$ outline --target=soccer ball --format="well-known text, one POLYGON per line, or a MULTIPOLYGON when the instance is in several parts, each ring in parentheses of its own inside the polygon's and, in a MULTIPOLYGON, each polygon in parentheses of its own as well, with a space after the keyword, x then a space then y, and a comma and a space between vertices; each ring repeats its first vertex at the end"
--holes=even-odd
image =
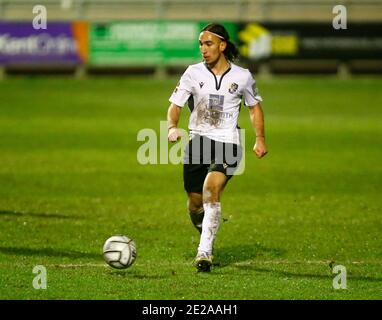
POLYGON ((104 259, 109 266, 119 269, 123 269, 127 268, 133 264, 137 256, 136 245, 134 241, 126 236, 122 235, 114 235, 106 240, 103 249, 103 255, 104 259))

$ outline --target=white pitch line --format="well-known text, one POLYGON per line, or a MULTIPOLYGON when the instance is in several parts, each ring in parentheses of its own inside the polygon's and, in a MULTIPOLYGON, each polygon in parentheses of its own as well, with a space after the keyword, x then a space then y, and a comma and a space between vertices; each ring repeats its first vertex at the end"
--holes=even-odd
POLYGON ((363 264, 378 265, 382 265, 382 261, 346 261, 338 260, 340 261, 330 260, 301 260, 297 261, 279 260, 271 260, 267 261, 246 261, 234 263, 233 264, 238 266, 243 265, 267 264, 282 265, 299 265, 297 264, 304 265, 329 265, 330 263, 335 264, 340 264, 338 263, 345 265, 350 264, 359 265, 363 264))
MULTIPOLYGON (((340 263, 344 265, 368 265, 382 265, 382 261, 342 261, 320 260, 295 261, 279 260, 266 260, 264 261, 245 261, 226 264, 222 263, 223 266, 239 266, 262 265, 328 265, 332 262, 334 264, 340 263)), ((108 268, 109 266, 104 263, 85 263, 81 264, 49 264, 45 265, 46 267, 59 268, 91 268, 96 267, 108 268)), ((189 265, 193 264, 190 262, 185 262, 181 263, 158 263, 157 266, 166 267, 180 266, 189 265)), ((134 265, 143 265, 142 261, 141 263, 137 263, 134 265)))
POLYGON ((109 267, 105 264, 101 263, 97 264, 91 263, 86 263, 82 264, 49 264, 45 265, 46 267, 59 268, 72 268, 89 267, 109 267))

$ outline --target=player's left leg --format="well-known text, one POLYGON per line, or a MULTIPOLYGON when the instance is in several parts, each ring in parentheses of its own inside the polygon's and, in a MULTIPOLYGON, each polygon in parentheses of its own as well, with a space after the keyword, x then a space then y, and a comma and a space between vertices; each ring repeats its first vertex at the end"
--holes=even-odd
POLYGON ((235 144, 230 144, 217 142, 213 142, 213 155, 212 159, 216 159, 211 164, 203 184, 203 207, 205 212, 202 227, 202 233, 200 239, 196 261, 196 266, 199 271, 209 271, 212 264, 212 258, 213 246, 221 220, 221 208, 220 197, 228 181, 233 175, 237 168, 242 156, 240 147, 235 144))
POLYGON ((197 256, 195 260, 195 265, 199 271, 209 271, 212 264, 212 258, 213 244, 220 225, 221 217, 221 211, 220 196, 229 178, 224 173, 217 171, 211 171, 206 177, 203 188, 203 197, 204 217, 202 225, 202 230, 197 256))

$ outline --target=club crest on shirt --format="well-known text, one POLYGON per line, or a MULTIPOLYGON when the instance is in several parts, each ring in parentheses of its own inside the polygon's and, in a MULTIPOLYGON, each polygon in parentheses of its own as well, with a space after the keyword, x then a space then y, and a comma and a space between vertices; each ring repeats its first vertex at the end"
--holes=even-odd
POLYGON ((229 93, 233 94, 237 91, 238 87, 238 84, 234 83, 233 82, 230 86, 229 91, 229 93))
POLYGON ((199 82, 200 89, 202 89, 203 85, 204 87, 204 82, 199 82))

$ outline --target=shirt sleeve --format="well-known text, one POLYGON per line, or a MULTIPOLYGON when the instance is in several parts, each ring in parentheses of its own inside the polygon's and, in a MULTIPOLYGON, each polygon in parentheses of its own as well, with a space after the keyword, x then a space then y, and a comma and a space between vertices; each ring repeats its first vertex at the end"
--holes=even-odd
POLYGON ((192 93, 192 83, 189 68, 187 68, 187 69, 182 76, 174 91, 169 99, 170 102, 173 103, 178 106, 183 107, 188 100, 190 96, 192 93))
POLYGON ((256 82, 252 76, 250 72, 248 72, 248 79, 246 85, 244 89, 244 94, 243 92, 245 106, 250 107, 250 106, 254 106, 263 100, 258 91, 258 89, 256 85, 256 82))

